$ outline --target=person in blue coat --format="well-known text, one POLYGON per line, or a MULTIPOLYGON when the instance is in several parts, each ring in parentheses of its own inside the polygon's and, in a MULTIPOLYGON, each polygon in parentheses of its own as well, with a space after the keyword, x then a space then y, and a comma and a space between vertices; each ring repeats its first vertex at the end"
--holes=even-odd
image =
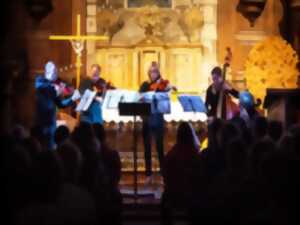
POLYGON ((55 147, 54 136, 56 128, 56 115, 57 107, 62 108, 70 106, 74 104, 76 100, 80 98, 79 91, 75 90, 72 96, 68 98, 62 98, 61 95, 64 89, 54 84, 58 77, 57 74, 57 68, 55 64, 50 60, 45 66, 45 73, 42 75, 37 75, 35 80, 36 100, 36 108, 35 127, 39 129, 43 133, 39 134, 44 137, 44 139, 46 147, 50 149, 54 149, 55 147))

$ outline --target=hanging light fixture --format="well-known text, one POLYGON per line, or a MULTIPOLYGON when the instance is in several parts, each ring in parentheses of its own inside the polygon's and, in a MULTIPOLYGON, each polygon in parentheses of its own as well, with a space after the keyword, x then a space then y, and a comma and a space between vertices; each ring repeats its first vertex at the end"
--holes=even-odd
POLYGON ((23 0, 25 1, 25 5, 29 14, 35 21, 39 22, 50 13, 53 9, 52 0, 23 0))
POLYGON ((237 6, 237 11, 243 15, 249 22, 251 27, 254 27, 256 19, 260 16, 264 9, 266 4, 267 0, 240 0, 237 6))

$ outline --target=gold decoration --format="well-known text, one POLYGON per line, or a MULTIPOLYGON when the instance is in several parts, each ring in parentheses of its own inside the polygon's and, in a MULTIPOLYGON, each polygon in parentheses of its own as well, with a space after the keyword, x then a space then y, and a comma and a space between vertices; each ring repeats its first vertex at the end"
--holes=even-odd
POLYGON ((138 14, 136 17, 136 20, 139 26, 145 30, 145 34, 147 35, 162 36, 162 32, 163 28, 170 20, 167 15, 161 11, 159 7, 155 5, 147 5, 144 7, 142 7, 137 10, 138 14))
POLYGON ((266 88, 297 88, 297 77, 298 73, 296 67, 298 61, 299 61, 298 57, 296 53, 291 46, 284 40, 280 37, 275 37, 270 37, 261 42, 256 44, 252 49, 249 54, 245 66, 245 77, 247 81, 247 86, 250 92, 254 94, 258 98, 263 100, 266 94, 266 88))
POLYGON ((200 32, 204 24, 204 20, 202 11, 200 6, 193 5, 192 7, 185 10, 181 15, 179 21, 179 23, 181 27, 191 42, 199 41, 200 37, 200 32))

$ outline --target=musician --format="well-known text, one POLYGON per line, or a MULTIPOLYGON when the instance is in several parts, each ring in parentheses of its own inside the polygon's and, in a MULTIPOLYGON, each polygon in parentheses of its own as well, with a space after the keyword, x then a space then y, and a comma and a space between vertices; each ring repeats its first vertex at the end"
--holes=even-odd
POLYGON ((41 130, 43 138, 45 137, 46 144, 49 149, 53 149, 55 146, 54 139, 54 135, 56 128, 56 107, 62 108, 70 106, 75 103, 75 101, 81 97, 78 91, 74 91, 74 93, 68 93, 70 97, 64 98, 62 96, 65 91, 66 93, 66 85, 65 85, 58 81, 57 68, 55 64, 50 60, 45 66, 45 71, 44 75, 38 75, 35 80, 36 98, 36 111, 35 126, 41 130))
MULTIPOLYGON (((164 147, 163 143, 164 137, 164 119, 162 113, 153 113, 149 116, 143 118, 143 125, 142 129, 144 144, 144 152, 146 171, 145 170, 146 179, 145 184, 151 184, 153 180, 152 175, 152 162, 151 145, 152 137, 154 138, 160 166, 161 169, 163 164, 164 158, 164 147)), ((161 92, 165 92, 169 91, 175 88, 170 85, 169 80, 164 80, 161 76, 158 66, 156 62, 153 62, 148 71, 149 81, 145 81, 141 86, 139 90, 141 93, 151 91, 161 92)))
POLYGON ((86 89, 90 89, 92 91, 96 91, 97 93, 95 98, 91 104, 87 111, 85 111, 81 112, 80 116, 80 120, 83 121, 93 124, 97 123, 102 124, 103 124, 102 105, 105 93, 108 89, 114 89, 110 82, 106 82, 102 77, 101 79, 101 69, 100 65, 96 64, 92 64, 90 72, 89 77, 82 81, 79 89, 81 94, 83 95, 83 94, 86 89))
POLYGON ((213 83, 209 86, 206 92, 206 97, 205 104, 207 108, 208 112, 208 117, 211 118, 216 118, 217 116, 217 110, 220 96, 220 92, 221 94, 223 89, 223 100, 221 104, 222 113, 221 118, 225 119, 226 117, 226 100, 225 96, 229 94, 235 98, 239 98, 239 92, 233 88, 231 87, 229 83, 223 80, 222 71, 223 70, 219 67, 214 67, 211 73, 213 83))

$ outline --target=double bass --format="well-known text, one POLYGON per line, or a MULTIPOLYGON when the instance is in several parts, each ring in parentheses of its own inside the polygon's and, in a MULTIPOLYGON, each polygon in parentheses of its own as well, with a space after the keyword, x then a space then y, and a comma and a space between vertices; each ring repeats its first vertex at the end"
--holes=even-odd
MULTIPOLYGON (((244 108, 242 104, 237 104, 233 101, 231 97, 226 91, 224 88, 224 84, 226 81, 227 68, 229 68, 232 58, 232 54, 231 49, 228 47, 226 48, 227 54, 225 58, 225 62, 223 66, 222 75, 223 80, 222 84, 222 88, 220 91, 220 96, 218 101, 217 110, 217 118, 221 118, 224 119, 229 120, 236 116, 240 116, 241 111, 241 107, 244 108), (222 105, 225 103, 225 106, 222 105)), ((252 111, 259 115, 263 115, 263 112, 258 108, 261 104, 260 98, 255 100, 253 99, 252 105, 248 109, 247 107, 247 111, 252 111)), ((245 91, 243 92, 247 92, 252 96, 251 92, 245 91)))
POLYGON ((232 52, 231 50, 228 46, 226 49, 227 53, 225 57, 224 63, 222 71, 222 83, 220 92, 220 96, 218 100, 217 109, 217 115, 216 113, 217 118, 220 118, 228 120, 233 118, 234 117, 239 115, 240 110, 239 105, 233 102, 233 101, 224 88, 224 85, 226 81, 227 68, 229 68, 231 63, 232 57, 232 52), (225 107, 223 106, 223 102, 225 102, 225 107))

